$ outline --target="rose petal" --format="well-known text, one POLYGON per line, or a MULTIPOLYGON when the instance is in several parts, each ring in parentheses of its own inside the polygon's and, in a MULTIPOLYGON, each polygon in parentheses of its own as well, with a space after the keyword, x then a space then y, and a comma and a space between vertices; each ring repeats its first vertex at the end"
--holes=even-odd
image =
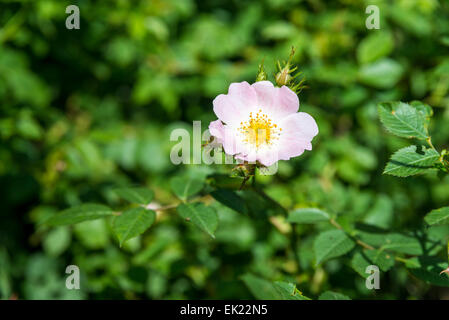
POLYGON ((299 109, 299 99, 296 93, 294 92, 286 86, 282 86, 281 88, 277 88, 277 93, 276 114, 277 118, 283 118, 288 116, 288 115, 296 113, 299 109))
POLYGON ((273 106, 276 99, 277 94, 276 89, 270 81, 260 81, 253 84, 252 85, 257 95, 257 107, 260 108, 264 109, 264 111, 271 111, 273 106))
POLYGON ((213 104, 213 109, 218 118, 227 124, 235 126, 245 119, 250 111, 255 110, 257 103, 257 96, 255 90, 246 82, 239 83, 233 83, 231 84, 227 95, 221 94, 214 99, 213 104))
POLYGON ((298 113, 292 114, 285 118, 280 122, 280 126, 282 129, 282 133, 287 135, 294 134, 298 134, 305 138, 309 138, 310 140, 317 135, 319 131, 316 123, 312 116, 304 112, 300 112, 298 113))
POLYGON ((224 137, 225 133, 225 129, 220 119, 215 121, 212 121, 209 125, 209 130, 211 135, 217 138, 218 142, 221 143, 224 137))

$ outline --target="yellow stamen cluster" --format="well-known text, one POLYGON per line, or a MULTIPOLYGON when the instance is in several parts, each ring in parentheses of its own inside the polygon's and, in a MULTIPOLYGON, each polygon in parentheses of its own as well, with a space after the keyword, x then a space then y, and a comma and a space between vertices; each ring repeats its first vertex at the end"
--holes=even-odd
POLYGON ((244 136, 243 142, 255 145, 258 149, 262 144, 271 145, 273 141, 279 139, 280 132, 282 131, 282 128, 278 128, 277 124, 273 123, 271 119, 265 114, 263 114, 261 108, 254 116, 252 111, 251 113, 250 111, 249 120, 244 122, 240 122, 239 132, 244 136))

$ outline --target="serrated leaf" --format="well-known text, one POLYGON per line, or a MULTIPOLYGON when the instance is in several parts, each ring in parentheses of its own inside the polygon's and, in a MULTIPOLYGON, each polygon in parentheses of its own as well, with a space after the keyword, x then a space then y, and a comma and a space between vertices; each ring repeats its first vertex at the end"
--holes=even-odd
POLYGON ((314 243, 314 249, 316 260, 317 265, 327 260, 343 255, 348 252, 354 248, 355 244, 353 240, 349 238, 345 232, 341 230, 329 230, 319 234, 314 243))
POLYGON ((316 223, 320 222, 327 221, 330 219, 330 215, 326 212, 322 210, 315 208, 300 208, 302 209, 297 209, 291 212, 288 217, 288 222, 295 223, 316 223))
POLYGON ((234 191, 225 189, 219 189, 212 192, 211 191, 211 196, 219 202, 224 205, 232 209, 237 212, 244 214, 248 214, 248 210, 243 199, 234 191))
POLYGON ((406 177, 426 172, 428 170, 434 168, 433 166, 438 160, 440 156, 438 152, 433 149, 427 149, 423 148, 420 150, 415 146, 410 146, 401 149, 395 152, 392 156, 385 169, 383 173, 395 176, 402 177, 406 177))
POLYGON ((218 225, 218 216, 214 209, 203 204, 198 202, 199 203, 187 204, 181 204, 177 207, 177 211, 182 218, 193 223, 202 230, 209 234, 213 238, 215 238, 214 234, 216 229, 218 225))
POLYGON ((427 122, 429 122, 431 117, 433 116, 433 109, 428 105, 419 101, 415 100, 415 101, 410 102, 410 105, 416 109, 420 112, 425 116, 427 122))
POLYGON ((378 110, 381 121, 388 131, 401 137, 409 138, 428 139, 428 134, 426 126, 427 122, 425 114, 414 107, 402 102, 389 102, 380 104, 379 103, 378 110))
POLYGON ((116 217, 113 224, 113 230, 117 237, 120 243, 120 246, 126 241, 139 235, 146 231, 154 222, 157 214, 153 211, 142 208, 133 208, 123 212, 120 216, 116 217))
POLYGON ((194 195, 202 190, 204 186, 203 180, 193 178, 183 177, 173 177, 170 182, 171 187, 176 196, 182 200, 186 200, 190 197, 194 195))
POLYGON ((136 187, 132 187, 134 188, 123 188, 115 189, 114 192, 120 197, 132 203, 145 205, 150 203, 153 200, 154 194, 152 191, 146 188, 136 187))
POLYGON ((326 291, 319 296, 318 300, 351 300, 349 297, 343 294, 331 291, 326 291))
POLYGON ((425 216, 424 220, 430 225, 443 224, 449 224, 449 207, 444 207, 442 208, 433 210, 425 216))
POLYGON ((47 220, 46 223, 51 226, 67 225, 89 220, 93 220, 106 217, 111 215, 115 212, 108 207, 104 205, 98 204, 84 204, 64 210, 60 213, 55 215, 47 220))

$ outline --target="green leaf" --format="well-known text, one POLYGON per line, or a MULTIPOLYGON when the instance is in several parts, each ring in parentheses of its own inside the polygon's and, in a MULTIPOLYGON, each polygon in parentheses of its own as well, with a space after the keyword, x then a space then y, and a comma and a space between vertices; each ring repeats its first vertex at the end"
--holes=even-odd
POLYGON ((371 265, 375 265, 379 267, 383 272, 387 272, 389 270, 393 267, 395 263, 394 256, 381 250, 363 250, 355 253, 351 261, 352 268, 364 278, 369 274, 365 273, 367 267, 371 265))
POLYGON ((373 264, 378 266, 382 271, 386 272, 392 268, 394 266, 395 262, 394 256, 391 254, 381 250, 364 250, 364 252, 366 256, 372 263, 373 264))
POLYGON ((231 190, 223 189, 219 189, 212 192, 211 191, 211 196, 219 202, 224 205, 232 209, 237 212, 244 214, 248 214, 248 210, 243 199, 235 192, 231 190))
POLYGON ((360 252, 356 252, 352 258, 351 261, 351 267, 359 274, 364 278, 366 278, 367 274, 365 273, 366 267, 372 264, 367 257, 360 252))
POLYGON ((198 179, 194 178, 178 177, 173 177, 170 182, 171 187, 176 196, 182 200, 186 200, 190 197, 194 195, 202 190, 204 186, 203 180, 198 179))
POLYGON ((311 299, 305 296, 298 290, 294 284, 282 281, 275 281, 273 285, 282 300, 309 300, 311 299))
POLYGON ((152 191, 146 188, 136 187, 132 187, 134 188, 123 188, 115 189, 114 191, 117 195, 126 200, 132 203, 145 205, 150 203, 153 200, 154 194, 152 191))
POLYGON ((98 219, 96 220, 84 221, 73 226, 73 232, 75 236, 85 248, 96 250, 100 249, 104 249, 109 243, 109 235, 110 233, 109 226, 104 219, 98 219))
POLYGON ((374 202, 370 206, 363 220, 364 223, 382 228, 388 228, 392 225, 394 218, 394 205, 392 199, 386 195, 382 194, 378 194, 374 202))
POLYGON ((403 102, 390 102, 378 104, 378 110, 381 121, 388 131, 401 137, 410 138, 427 139, 428 137, 427 127, 426 126, 427 122, 425 114, 421 111, 403 102))
POLYGON ((326 291, 319 296, 318 300, 351 300, 349 297, 340 293, 335 292, 331 291, 326 291))
POLYGON ((246 274, 241 277, 242 280, 256 299, 263 300, 280 300, 281 298, 278 292, 271 282, 267 280, 258 277, 251 274, 246 274))
POLYGON ((306 297, 298 290, 294 284, 286 282, 280 281, 273 282, 263 279, 252 274, 244 274, 241 278, 245 284, 251 292, 257 299, 262 300, 310 300, 310 298, 306 297))
POLYGON ((428 257, 415 257, 411 259, 406 265, 406 266, 414 276, 423 281, 429 284, 438 286, 449 287, 449 277, 445 274, 440 272, 448 267, 447 261, 443 261, 436 257, 428 257))
POLYGON ((46 221, 46 224, 53 226, 66 225, 78 223, 84 221, 97 219, 106 217, 111 215, 115 212, 108 207, 104 205, 96 204, 83 204, 81 205, 64 210, 60 213, 53 216, 46 221))
POLYGON ((244 201, 247 207, 249 216, 258 219, 265 217, 282 214, 286 216, 288 213, 285 208, 284 208, 261 190, 258 192, 254 190, 243 190, 236 192, 244 201))
POLYGON ((416 109, 424 115, 427 123, 431 120, 430 119, 433 115, 433 110, 430 106, 426 104, 421 102, 422 101, 415 101, 417 100, 410 102, 410 105, 416 109))
POLYGON ((71 234, 70 227, 66 226, 62 226, 50 230, 43 240, 42 245, 46 253, 51 256, 57 256, 64 252, 69 246, 71 241, 71 234))
POLYGON ((372 62, 379 59, 391 53, 394 47, 394 40, 391 33, 387 32, 380 31, 371 34, 362 40, 357 49, 357 58, 359 62, 363 64, 372 62))
POLYGON ((329 230, 319 234, 314 243, 314 249, 316 260, 317 265, 327 260, 343 255, 353 249, 355 245, 354 241, 348 237, 344 231, 340 230, 329 230))
POLYGON ((360 81, 365 84, 376 88, 383 89, 392 88, 399 81, 402 76, 404 72, 404 68, 397 62, 391 59, 386 58, 369 64, 364 65, 360 68, 358 76, 360 81))
POLYGON ((113 226, 113 230, 117 237, 119 241, 121 247, 124 242, 141 234, 146 230, 154 223, 156 215, 154 211, 145 209, 140 207, 138 208, 133 208, 125 211, 119 216, 114 220, 113 226))
POLYGON ((330 215, 326 212, 316 208, 300 208, 302 209, 297 209, 291 212, 288 217, 288 222, 295 223, 316 223, 320 222, 327 221, 330 219, 330 215))
POLYGON ((410 146, 401 149, 395 152, 392 156, 385 169, 383 173, 395 176, 402 177, 406 177, 426 172, 428 170, 434 168, 434 164, 438 161, 439 157, 439 153, 433 149, 427 149, 423 147, 421 150, 418 150, 417 146, 410 146))
POLYGON ((422 245, 419 239, 410 235, 398 233, 378 233, 380 234, 368 233, 363 232, 359 234, 361 240, 373 246, 378 247, 392 251, 400 253, 415 255, 419 255, 423 253, 422 245))
POLYGON ((189 221, 190 221, 202 230, 209 234, 213 238, 215 238, 214 234, 216 229, 218 225, 218 216, 214 209, 203 204, 198 202, 199 203, 187 204, 181 204, 177 207, 177 211, 181 217, 189 221))
POLYGON ((429 225, 444 224, 449 224, 449 207, 444 207, 442 208, 433 210, 429 213, 428 213, 424 219, 429 225))

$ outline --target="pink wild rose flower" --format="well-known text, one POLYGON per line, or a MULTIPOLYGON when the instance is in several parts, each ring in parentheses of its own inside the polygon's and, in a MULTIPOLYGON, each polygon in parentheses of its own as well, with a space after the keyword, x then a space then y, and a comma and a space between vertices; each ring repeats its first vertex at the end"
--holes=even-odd
POLYGON ((240 83, 231 83, 227 94, 221 94, 213 100, 213 110, 219 119, 210 123, 209 128, 211 135, 215 137, 217 142, 221 143, 226 154, 232 155, 236 158, 250 162, 258 161, 265 166, 269 166, 280 160, 286 160, 299 156, 306 150, 312 150, 311 140, 318 134, 318 127, 314 119, 308 113, 298 112, 299 106, 298 96, 292 90, 285 86, 275 88, 270 81, 260 81, 251 85, 245 81, 240 83))

